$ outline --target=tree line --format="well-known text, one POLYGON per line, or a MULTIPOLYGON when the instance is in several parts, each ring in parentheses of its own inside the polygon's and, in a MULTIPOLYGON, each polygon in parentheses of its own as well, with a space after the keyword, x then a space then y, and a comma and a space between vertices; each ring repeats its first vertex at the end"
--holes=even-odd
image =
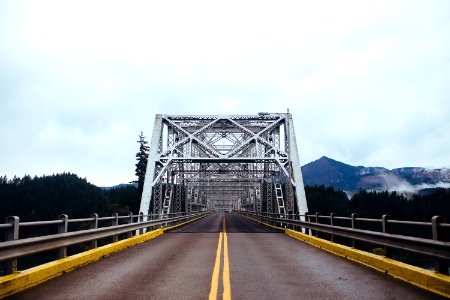
POLYGON ((71 173, 63 173, 54 175, 32 178, 27 175, 22 178, 15 177, 9 180, 5 176, 0 178, 0 218, 3 222, 7 216, 15 215, 20 217, 21 221, 26 221, 49 220, 57 219, 60 214, 66 214, 71 218, 78 218, 89 217, 90 213, 97 213, 102 216, 110 215, 117 212, 120 216, 130 212, 137 213, 139 208, 140 198, 137 187, 130 185, 114 189, 102 189, 71 173))
POLYGON ((396 192, 380 191, 382 192, 372 191, 360 190, 349 199, 344 191, 336 190, 332 187, 321 186, 305 186, 305 190, 309 212, 312 213, 320 212, 321 214, 328 215, 334 213, 339 216, 349 216, 353 213, 357 213, 360 217, 380 219, 383 214, 388 214, 393 219, 402 220, 425 221, 429 222, 433 216, 438 215, 443 216, 447 222, 450 222, 450 189, 438 188, 425 195, 416 194, 409 198, 402 194, 396 192))
MULTIPOLYGON (((87 217, 94 212, 102 216, 106 216, 116 212, 120 215, 124 215, 130 212, 138 213, 140 204, 141 190, 134 185, 128 185, 117 188, 107 189, 102 189, 71 173, 53 175, 33 178, 27 175, 22 178, 15 177, 8 180, 6 176, 0 178, 0 220, 4 221, 7 216, 16 215, 20 217, 22 221, 48 220, 55 219, 61 214, 66 214, 73 218, 87 217)), ((389 214, 393 219, 404 220, 429 221, 433 215, 440 215, 450 222, 450 189, 438 189, 427 195, 415 195, 409 198, 395 192, 378 192, 361 190, 349 199, 343 191, 321 185, 322 186, 306 186, 305 189, 309 212, 314 213, 319 212, 326 215, 333 213, 340 216, 350 216, 353 212, 364 218, 380 218, 384 214, 389 214)))
POLYGON ((115 214, 124 215, 130 212, 138 213, 145 177, 149 147, 142 130, 138 137, 139 150, 136 154, 135 174, 138 178, 130 184, 116 188, 102 189, 71 173, 66 173, 39 177, 26 175, 22 178, 15 176, 10 180, 6 176, 0 177, 0 220, 4 220, 8 216, 19 216, 22 221, 50 220, 55 219, 61 214, 66 214, 71 218, 81 218, 86 217, 91 213, 97 213, 101 216, 115 214))

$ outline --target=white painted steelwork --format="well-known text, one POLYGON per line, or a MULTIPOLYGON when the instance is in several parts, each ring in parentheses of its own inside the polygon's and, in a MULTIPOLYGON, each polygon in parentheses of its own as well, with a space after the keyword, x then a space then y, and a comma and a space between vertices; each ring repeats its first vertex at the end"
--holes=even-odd
POLYGON ((174 212, 186 212, 209 209, 219 210, 238 209, 259 212, 278 213, 283 216, 295 213, 305 214, 307 207, 301 170, 292 117, 290 113, 261 113, 256 115, 156 115, 153 133, 151 141, 146 174, 140 209, 145 214, 150 213, 162 216, 174 212))

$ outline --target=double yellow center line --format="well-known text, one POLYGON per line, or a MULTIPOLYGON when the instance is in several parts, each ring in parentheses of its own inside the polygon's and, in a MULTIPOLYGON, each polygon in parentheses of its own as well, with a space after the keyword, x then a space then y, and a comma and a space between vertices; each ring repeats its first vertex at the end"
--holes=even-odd
POLYGON ((223 280, 223 300, 231 300, 230 276, 229 271, 228 246, 226 227, 225 215, 224 214, 223 223, 223 232, 220 232, 219 237, 218 245, 215 262, 212 278, 210 294, 209 295, 209 300, 217 300, 217 294, 219 286, 219 278, 221 261, 222 241, 223 240, 224 247, 223 270, 222 278, 223 280))

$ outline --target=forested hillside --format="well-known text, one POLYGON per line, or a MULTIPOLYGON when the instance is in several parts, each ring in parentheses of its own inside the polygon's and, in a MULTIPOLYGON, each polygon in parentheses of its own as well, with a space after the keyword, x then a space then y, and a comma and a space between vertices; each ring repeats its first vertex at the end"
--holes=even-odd
POLYGON ((446 222, 450 222, 450 189, 439 188, 427 195, 415 195, 409 198, 395 192, 378 192, 361 190, 348 199, 346 193, 336 190, 332 187, 326 187, 322 186, 306 186, 305 189, 307 199, 308 207, 310 213, 320 212, 323 214, 329 214, 333 212, 340 216, 350 216, 351 213, 357 213, 359 216, 369 218, 380 218, 384 214, 389 214, 393 219, 404 220, 430 221, 432 216, 437 215, 443 216, 446 222))
MULTIPOLYGON (((101 216, 108 216, 115 212, 123 215, 129 212, 138 213, 140 200, 138 189, 132 185, 106 190, 91 184, 74 174, 66 173, 49 176, 14 178, 9 180, 5 177, 0 177, 0 222, 4 222, 6 216, 17 215, 23 221, 48 220, 57 219, 60 214, 67 214, 71 218, 87 217, 92 213, 97 213, 101 216)), ((358 213, 361 217, 380 218, 384 214, 390 214, 394 219, 428 221, 434 215, 442 215, 448 223, 450 219, 450 189, 437 189, 427 195, 416 195, 409 199, 395 192, 369 192, 361 190, 348 199, 346 194, 331 187, 322 186, 306 186, 305 190, 310 213, 320 212, 325 215, 333 212, 341 216, 348 216, 352 213, 358 213)))
POLYGON ((92 213, 97 213, 102 216, 110 215, 115 212, 123 215, 129 212, 138 213, 140 199, 137 188, 131 185, 115 189, 108 190, 104 190, 90 183, 74 174, 66 173, 55 175, 31 178, 29 175, 22 178, 15 177, 9 180, 5 177, 0 177, 0 219, 3 224, 6 216, 16 215, 20 217, 21 221, 48 220, 57 219, 60 214, 67 214, 71 218, 76 218, 87 217, 92 213))

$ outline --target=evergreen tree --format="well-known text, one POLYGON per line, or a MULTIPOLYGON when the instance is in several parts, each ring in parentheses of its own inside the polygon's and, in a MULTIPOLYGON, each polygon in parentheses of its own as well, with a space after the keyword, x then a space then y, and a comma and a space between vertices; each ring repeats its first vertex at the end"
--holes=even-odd
POLYGON ((138 183, 138 193, 140 197, 142 193, 145 177, 148 158, 148 156, 149 146, 147 146, 148 142, 146 141, 142 131, 141 131, 138 142, 140 146, 139 151, 136 155, 137 162, 135 166, 136 166, 136 171, 135 175, 139 178, 136 182, 138 183))
POLYGON ((328 215, 331 213, 335 213, 339 216, 347 216, 351 214, 349 207, 349 201, 347 195, 342 191, 336 190, 332 187, 325 187, 324 185, 316 186, 310 186, 306 185, 305 190, 306 196, 309 212, 313 214, 320 211, 321 214, 328 215))

